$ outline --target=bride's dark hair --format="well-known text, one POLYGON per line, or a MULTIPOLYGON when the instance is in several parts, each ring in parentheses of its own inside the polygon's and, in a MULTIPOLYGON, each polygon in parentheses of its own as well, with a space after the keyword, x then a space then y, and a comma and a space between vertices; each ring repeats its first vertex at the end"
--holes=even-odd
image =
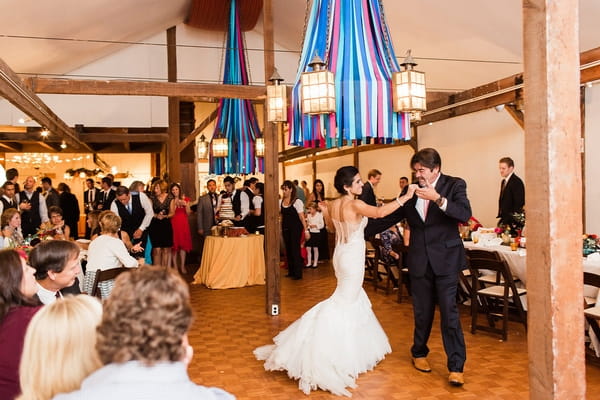
POLYGON ((346 193, 344 186, 348 186, 348 187, 352 185, 353 178, 359 173, 358 169, 353 166, 346 166, 338 169, 335 176, 334 181, 334 186, 340 194, 345 195, 346 193))

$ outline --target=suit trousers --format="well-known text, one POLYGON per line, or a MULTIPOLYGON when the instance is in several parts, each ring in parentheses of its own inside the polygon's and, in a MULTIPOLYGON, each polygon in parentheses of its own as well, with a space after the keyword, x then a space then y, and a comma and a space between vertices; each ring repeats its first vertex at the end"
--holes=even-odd
POLYGON ((434 317, 436 300, 439 304, 441 321, 441 330, 444 347, 447 357, 447 369, 452 372, 463 372, 463 368, 466 358, 466 349, 456 301, 456 297, 458 281, 458 273, 447 275, 435 275, 429 262, 424 276, 418 277, 410 275, 415 326, 414 333, 414 341, 411 351, 413 357, 426 357, 430 351, 427 345, 431 330, 434 317))

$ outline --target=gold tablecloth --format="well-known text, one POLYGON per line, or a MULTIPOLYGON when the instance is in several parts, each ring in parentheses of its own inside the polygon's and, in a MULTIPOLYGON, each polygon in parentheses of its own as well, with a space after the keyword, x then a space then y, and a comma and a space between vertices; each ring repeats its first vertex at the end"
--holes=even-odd
POLYGON ((236 288, 253 285, 260 285, 265 284, 265 266, 263 245, 265 236, 252 234, 245 237, 223 237, 207 236, 204 243, 201 266, 194 278, 194 284, 203 284, 212 289, 236 288))

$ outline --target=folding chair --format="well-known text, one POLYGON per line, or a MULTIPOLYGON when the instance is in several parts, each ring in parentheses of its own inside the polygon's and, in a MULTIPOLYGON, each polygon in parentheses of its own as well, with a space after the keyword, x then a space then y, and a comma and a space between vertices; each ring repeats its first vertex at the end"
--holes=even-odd
POLYGON ((380 239, 375 238, 371 240, 373 246, 375 255, 374 256, 375 278, 373 281, 373 283, 375 290, 380 289, 384 290, 386 295, 389 294, 390 287, 392 274, 391 266, 382 259, 381 254, 381 249, 382 243, 380 239))
POLYGON ((472 277, 472 296, 471 300, 472 314, 472 322, 471 331, 474 335, 478 329, 501 334, 503 339, 507 341, 508 323, 511 310, 514 318, 524 326, 527 331, 527 316, 521 301, 521 296, 526 294, 526 289, 516 287, 510 270, 505 260, 484 259, 472 258, 470 254, 468 258, 468 264, 472 277), (493 285, 483 287, 480 278, 482 269, 492 272, 493 285), (480 307, 486 315, 490 326, 478 325, 477 321, 480 307), (496 320, 502 320, 502 328, 495 327, 496 320))

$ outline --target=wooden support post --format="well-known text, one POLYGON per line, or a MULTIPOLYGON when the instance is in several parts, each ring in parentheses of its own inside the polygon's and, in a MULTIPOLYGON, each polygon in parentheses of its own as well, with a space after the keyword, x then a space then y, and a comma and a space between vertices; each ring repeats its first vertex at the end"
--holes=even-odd
MULTIPOLYGON (((278 198, 279 191, 278 166, 278 148, 277 125, 267 121, 267 104, 265 99, 264 114, 264 123, 263 134, 265 141, 265 154, 264 158, 265 180, 264 206, 265 218, 265 253, 266 275, 266 312, 270 315, 278 315, 280 306, 280 256, 279 252, 280 246, 279 242, 280 234, 278 198)), ((265 83, 270 78, 274 70, 274 49, 273 26, 272 0, 264 0, 263 7, 264 64, 265 68, 265 83)))
POLYGON ((529 378, 531 399, 585 399, 586 383, 583 331, 583 275, 581 261, 582 208, 581 203, 580 109, 578 35, 578 0, 528 0, 523 2, 524 39, 525 155, 527 166, 526 174, 527 250, 527 278, 529 378))
MULTIPOLYGON (((168 97, 168 112, 169 128, 168 126, 169 139, 167 143, 167 170, 171 181, 179 183, 181 179, 179 141, 180 143, 180 121, 179 98, 175 97, 168 97)), ((168 73, 168 82, 177 82, 176 38, 176 27, 172 27, 167 30, 167 51, 168 73)))

